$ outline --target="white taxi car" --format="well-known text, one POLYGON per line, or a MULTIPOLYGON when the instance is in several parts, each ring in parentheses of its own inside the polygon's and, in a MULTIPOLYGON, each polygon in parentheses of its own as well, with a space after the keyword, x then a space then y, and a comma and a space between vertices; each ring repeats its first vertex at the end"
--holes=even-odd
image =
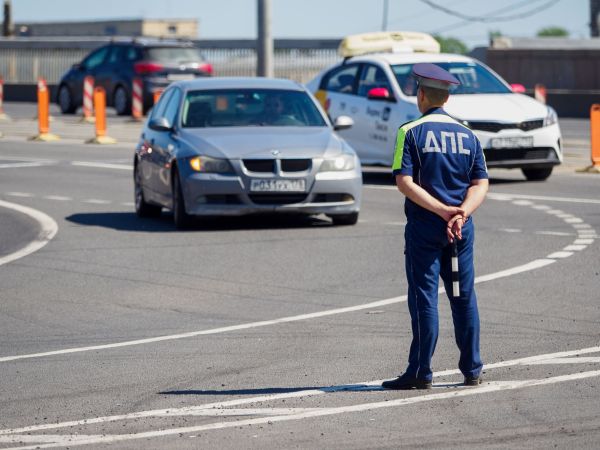
POLYGON ((355 126, 339 133, 355 150, 364 164, 391 166, 397 129, 404 123, 421 117, 417 107, 416 82, 411 73, 413 64, 425 62, 437 64, 447 70, 460 80, 461 85, 452 88, 450 98, 444 108, 448 113, 471 128, 480 139, 489 168, 520 168, 528 180, 544 180, 550 176, 554 166, 562 163, 561 136, 556 112, 550 107, 528 96, 513 92, 510 85, 484 64, 467 56, 439 53, 439 44, 428 34, 412 32, 383 32, 349 36, 341 42, 339 51, 344 60, 321 73, 307 84, 308 89, 318 98, 332 119, 342 115, 352 117, 355 126))

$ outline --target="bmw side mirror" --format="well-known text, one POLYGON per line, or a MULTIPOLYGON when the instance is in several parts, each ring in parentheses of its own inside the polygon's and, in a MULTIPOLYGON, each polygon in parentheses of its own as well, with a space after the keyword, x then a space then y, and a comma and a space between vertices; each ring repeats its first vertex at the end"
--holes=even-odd
POLYGON ((348 116, 340 116, 335 119, 334 124, 334 130, 337 131, 343 130, 351 128, 354 124, 354 122, 352 118, 348 116))
POLYGON ((151 119, 148 126, 153 130, 161 132, 173 131, 173 127, 167 119, 163 117, 158 117, 160 118, 155 118, 151 119))

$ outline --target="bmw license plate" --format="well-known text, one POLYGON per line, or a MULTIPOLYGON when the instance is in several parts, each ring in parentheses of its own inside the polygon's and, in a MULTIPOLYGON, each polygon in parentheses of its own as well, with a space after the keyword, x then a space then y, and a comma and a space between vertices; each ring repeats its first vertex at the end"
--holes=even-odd
POLYGON ((250 186, 250 190, 254 192, 304 192, 305 190, 306 183, 304 179, 252 179, 250 186))
POLYGON ((510 137, 494 138, 490 139, 489 144, 489 148, 497 148, 495 149, 504 148, 526 148, 533 147, 534 142, 533 140, 533 136, 527 136, 523 137, 510 137))

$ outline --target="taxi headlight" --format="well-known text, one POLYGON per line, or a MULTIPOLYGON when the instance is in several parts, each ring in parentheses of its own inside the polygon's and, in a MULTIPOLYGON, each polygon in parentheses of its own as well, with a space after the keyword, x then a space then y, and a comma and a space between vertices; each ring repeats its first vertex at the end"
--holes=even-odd
POLYGON ((324 159, 322 163, 319 172, 337 171, 347 171, 355 169, 355 159, 353 154, 345 153, 333 158, 324 159))
POLYGON ((234 172, 232 167, 229 161, 225 159, 221 159, 213 158, 205 156, 198 156, 190 159, 189 162, 191 169, 196 172, 213 173, 229 174, 234 172))
POLYGON ((557 123, 558 121, 557 113, 556 112, 552 107, 548 107, 548 111, 543 123, 543 126, 549 126, 557 123))

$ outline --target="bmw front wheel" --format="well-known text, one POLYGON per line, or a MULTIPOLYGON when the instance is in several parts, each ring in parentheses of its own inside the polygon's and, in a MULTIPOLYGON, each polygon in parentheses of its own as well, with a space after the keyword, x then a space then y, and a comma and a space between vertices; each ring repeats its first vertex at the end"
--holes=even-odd
POLYGON ((185 203, 180 180, 177 168, 174 168, 172 186, 172 207, 174 222, 177 229, 185 229, 189 227, 191 223, 191 216, 186 212, 185 203))

